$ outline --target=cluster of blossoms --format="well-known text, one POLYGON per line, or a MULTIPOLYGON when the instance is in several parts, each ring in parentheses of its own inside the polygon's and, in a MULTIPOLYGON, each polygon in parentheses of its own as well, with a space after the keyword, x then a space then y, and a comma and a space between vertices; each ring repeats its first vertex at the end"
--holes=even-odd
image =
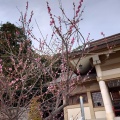
POLYGON ((10 86, 16 83, 19 79, 17 77, 16 79, 11 81, 9 84, 9 86, 10 86))
POLYGON ((0 59, 0 72, 2 72, 2 59, 0 59))
MULTIPOLYGON (((81 9, 83 0, 80 0, 79 4, 76 11, 74 12, 76 13, 73 19, 73 21, 71 21, 71 24, 69 28, 69 33, 72 33, 72 29, 75 28, 76 24, 79 23, 80 19, 79 21, 79 16, 81 9), (75 19, 76 19, 76 20, 75 21, 75 19)), ((75 11, 75 4, 73 2, 74 8, 73 8, 75 11)), ((82 10, 82 12, 83 12, 83 11, 82 10)), ((82 20, 82 19, 81 18, 81 20, 82 20)))
POLYGON ((50 25, 52 25, 56 22, 55 21, 52 15, 51 10, 51 9, 48 2, 47 1, 47 6, 48 12, 50 16, 51 22, 50 20, 50 25))
POLYGON ((47 88, 49 92, 53 92, 54 91, 56 87, 53 85, 49 85, 51 86, 47 86, 49 87, 47 88))
POLYGON ((80 0, 78 8, 76 12, 76 17, 77 17, 80 11, 80 9, 82 5, 83 0, 80 0))

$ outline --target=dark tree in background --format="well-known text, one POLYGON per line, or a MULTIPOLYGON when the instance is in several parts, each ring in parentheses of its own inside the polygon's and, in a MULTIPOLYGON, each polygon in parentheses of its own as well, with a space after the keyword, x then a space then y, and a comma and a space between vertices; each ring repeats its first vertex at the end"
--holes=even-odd
POLYGON ((22 42, 23 44, 23 41, 25 45, 24 46, 24 50, 22 50, 24 54, 26 51, 28 46, 29 48, 31 45, 31 41, 26 39, 28 38, 27 37, 24 32, 22 28, 18 27, 11 23, 7 22, 7 23, 1 25, 0 28, 0 58, 2 58, 4 62, 4 63, 8 63, 5 65, 8 65, 9 67, 10 63, 9 65, 10 61, 9 56, 12 54, 17 55, 19 52, 20 46, 22 42))
POLYGON ((15 25, 8 22, 6 23, 1 25, 0 30, 0 50, 4 52, 8 52, 9 49, 12 49, 13 52, 17 51, 17 50, 21 41, 22 43, 24 41, 26 37, 22 29, 23 28, 20 28, 16 26, 15 25), (9 47, 10 45, 10 48, 7 47, 9 47), (8 45, 9 43, 9 46, 8 45))

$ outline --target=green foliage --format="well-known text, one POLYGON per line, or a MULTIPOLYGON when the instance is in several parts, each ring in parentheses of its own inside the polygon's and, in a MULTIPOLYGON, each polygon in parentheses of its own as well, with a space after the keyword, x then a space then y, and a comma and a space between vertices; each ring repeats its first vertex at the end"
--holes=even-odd
POLYGON ((8 22, 6 23, 1 25, 0 30, 0 53, 3 54, 8 52, 11 51, 14 53, 17 53, 18 52, 19 44, 25 40, 26 38, 26 37, 22 29, 23 28, 19 28, 13 24, 12 24, 8 22))
POLYGON ((1 25, 0 28, 0 58, 2 58, 4 66, 8 67, 12 67, 11 64, 10 58, 9 58, 11 55, 14 56, 12 55, 17 56, 18 54, 20 49, 20 45, 23 43, 24 44, 24 48, 22 48, 22 53, 26 53, 27 49, 27 48, 31 46, 31 42, 27 40, 27 37, 24 32, 22 28, 15 26, 15 25, 8 22, 6 23, 1 25))
POLYGON ((77 48, 73 49, 73 52, 78 51, 79 51, 83 50, 83 46, 78 46, 77 48))
POLYGON ((29 119, 32 120, 42 120, 40 113, 39 108, 40 103, 38 101, 38 97, 34 97, 31 101, 30 106, 29 115, 29 119))

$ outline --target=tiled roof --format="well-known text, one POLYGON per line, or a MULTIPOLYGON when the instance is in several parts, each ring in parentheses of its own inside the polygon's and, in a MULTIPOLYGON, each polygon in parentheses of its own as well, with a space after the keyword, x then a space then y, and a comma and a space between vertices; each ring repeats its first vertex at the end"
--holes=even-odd
POLYGON ((93 51, 100 50, 101 49, 108 48, 108 49, 112 47, 115 47, 119 45, 120 47, 120 33, 114 35, 107 37, 106 37, 102 39, 97 40, 92 42, 90 42, 90 48, 89 46, 90 52, 93 51))
POLYGON ((83 51, 81 50, 77 51, 73 51, 69 56, 71 58, 77 58, 75 57, 79 56, 79 58, 81 53, 85 54, 98 53, 101 51, 112 49, 116 48, 114 47, 119 47, 120 45, 120 33, 117 34, 103 38, 95 41, 86 43, 87 45, 88 43, 88 47, 85 47, 87 48, 83 51))

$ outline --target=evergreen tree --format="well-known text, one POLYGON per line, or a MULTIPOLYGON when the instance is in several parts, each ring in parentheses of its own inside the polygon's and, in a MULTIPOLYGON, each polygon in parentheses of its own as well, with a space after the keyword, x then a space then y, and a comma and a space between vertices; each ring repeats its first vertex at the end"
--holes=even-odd
POLYGON ((9 60, 10 55, 14 55, 16 56, 19 52, 20 46, 23 42, 24 44, 24 50, 21 51, 24 53, 26 53, 27 47, 30 47, 31 45, 31 43, 28 39, 27 41, 27 37, 24 33, 23 29, 19 27, 15 26, 15 25, 8 22, 6 23, 1 25, 0 28, 0 58, 2 58, 2 60, 3 60, 5 64, 3 65, 7 65, 10 66, 10 58, 9 60))

